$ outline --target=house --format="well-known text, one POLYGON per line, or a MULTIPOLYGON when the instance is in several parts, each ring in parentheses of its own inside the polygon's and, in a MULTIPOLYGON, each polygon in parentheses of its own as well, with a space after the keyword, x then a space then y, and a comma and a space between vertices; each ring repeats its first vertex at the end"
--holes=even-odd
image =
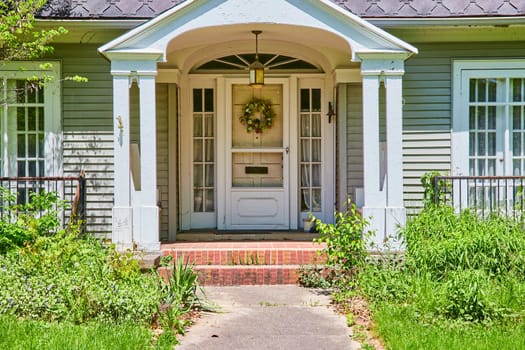
MULTIPOLYGON (((421 207, 422 189, 418 179, 428 170, 464 175, 523 175, 525 167, 525 0, 346 0, 119 0, 52 0, 42 13, 39 26, 64 25, 71 32, 56 41, 52 74, 57 78, 40 93, 2 107, 2 171, 4 176, 65 175, 87 170, 89 230, 111 239, 123 248, 137 244, 140 249, 159 251, 160 241, 176 240, 178 232, 205 229, 239 232, 247 230, 302 230, 309 212, 326 221, 333 220, 333 210, 341 207, 349 194, 368 216, 379 244, 405 222, 407 214, 421 207), (249 85, 249 72, 256 60, 264 65, 264 86, 249 85), (59 79, 69 74, 81 74, 90 80, 83 85, 59 79), (250 128, 257 118, 264 120, 261 128, 250 128)), ((23 78, 40 70, 38 62, 26 62, 22 71, 7 63, 1 66, 4 94, 9 84, 24 84, 23 78)))

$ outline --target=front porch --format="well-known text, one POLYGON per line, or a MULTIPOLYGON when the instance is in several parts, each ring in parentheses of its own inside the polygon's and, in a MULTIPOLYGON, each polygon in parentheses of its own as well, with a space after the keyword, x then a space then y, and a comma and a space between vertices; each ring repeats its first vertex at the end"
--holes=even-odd
MULTIPOLYGON (((207 2, 188 1, 100 48, 100 52, 111 62, 114 100, 114 164, 115 172, 112 240, 122 249, 134 247, 148 251, 160 250, 160 239, 181 240, 181 231, 200 229, 230 231, 232 240, 243 236, 242 230, 301 230, 310 212, 327 223, 333 220, 333 209, 341 209, 348 195, 363 194, 363 215, 371 218, 371 229, 377 232, 376 243, 380 244, 405 221, 402 182, 402 80, 405 59, 416 53, 416 49, 327 1, 279 1, 271 4, 226 0, 212 6, 207 2), (244 107, 255 98, 268 100, 275 110, 275 119, 264 132, 253 132, 238 121, 244 107), (247 70, 254 52, 250 33, 254 29, 262 31, 261 47, 266 79, 264 87, 255 88, 248 85, 247 70), (347 126, 351 107, 360 106, 360 144, 348 139, 347 126), (350 147, 359 151, 360 164, 347 164, 350 147), (348 93, 360 92, 358 102, 351 106, 348 93), (359 90, 348 89, 351 84, 359 85, 359 90), (355 174, 358 181, 349 180, 355 174)), ((301 237, 299 233, 286 238, 297 240, 301 237)))

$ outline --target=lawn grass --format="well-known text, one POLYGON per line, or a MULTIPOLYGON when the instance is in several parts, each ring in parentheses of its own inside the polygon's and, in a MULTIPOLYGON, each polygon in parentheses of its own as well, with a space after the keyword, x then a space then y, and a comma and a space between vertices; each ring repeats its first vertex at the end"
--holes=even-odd
POLYGON ((52 323, 37 321, 21 320, 8 316, 1 316, 0 321, 0 349, 13 350, 29 350, 33 349, 44 350, 70 349, 81 350, 111 350, 115 349, 140 350, 151 348, 152 332, 145 326, 132 324, 112 325, 97 323, 93 323, 85 325, 76 325, 68 323, 52 323))
POLYGON ((419 349, 432 350, 453 350, 457 349, 478 350, 492 349, 505 350, 511 350, 525 349, 525 322, 511 323, 504 325, 495 325, 455 323, 451 321, 435 322, 431 324, 424 324, 416 319, 414 310, 410 307, 387 303, 382 303, 373 307, 375 327, 374 332, 379 334, 388 349, 399 350, 419 349))

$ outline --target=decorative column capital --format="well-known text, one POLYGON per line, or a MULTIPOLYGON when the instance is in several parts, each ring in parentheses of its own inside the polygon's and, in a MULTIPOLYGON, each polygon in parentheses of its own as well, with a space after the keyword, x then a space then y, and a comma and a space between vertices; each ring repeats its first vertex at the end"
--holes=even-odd
POLYGON ((402 76, 405 72, 404 67, 404 63, 405 57, 399 57, 395 55, 388 55, 364 54, 360 54, 361 62, 361 76, 376 76, 380 77, 389 76, 402 76))

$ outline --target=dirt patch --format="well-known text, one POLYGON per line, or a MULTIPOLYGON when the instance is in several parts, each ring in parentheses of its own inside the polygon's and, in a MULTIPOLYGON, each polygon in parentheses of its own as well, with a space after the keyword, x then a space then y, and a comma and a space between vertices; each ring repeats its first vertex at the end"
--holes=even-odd
POLYGON ((368 303, 364 298, 358 296, 354 296, 341 303, 335 303, 334 306, 336 311, 346 316, 353 335, 353 339, 363 344, 367 344, 377 350, 385 350, 385 346, 379 338, 374 335, 373 330, 374 327, 368 303), (349 314, 353 315, 353 318, 348 316, 349 314))

